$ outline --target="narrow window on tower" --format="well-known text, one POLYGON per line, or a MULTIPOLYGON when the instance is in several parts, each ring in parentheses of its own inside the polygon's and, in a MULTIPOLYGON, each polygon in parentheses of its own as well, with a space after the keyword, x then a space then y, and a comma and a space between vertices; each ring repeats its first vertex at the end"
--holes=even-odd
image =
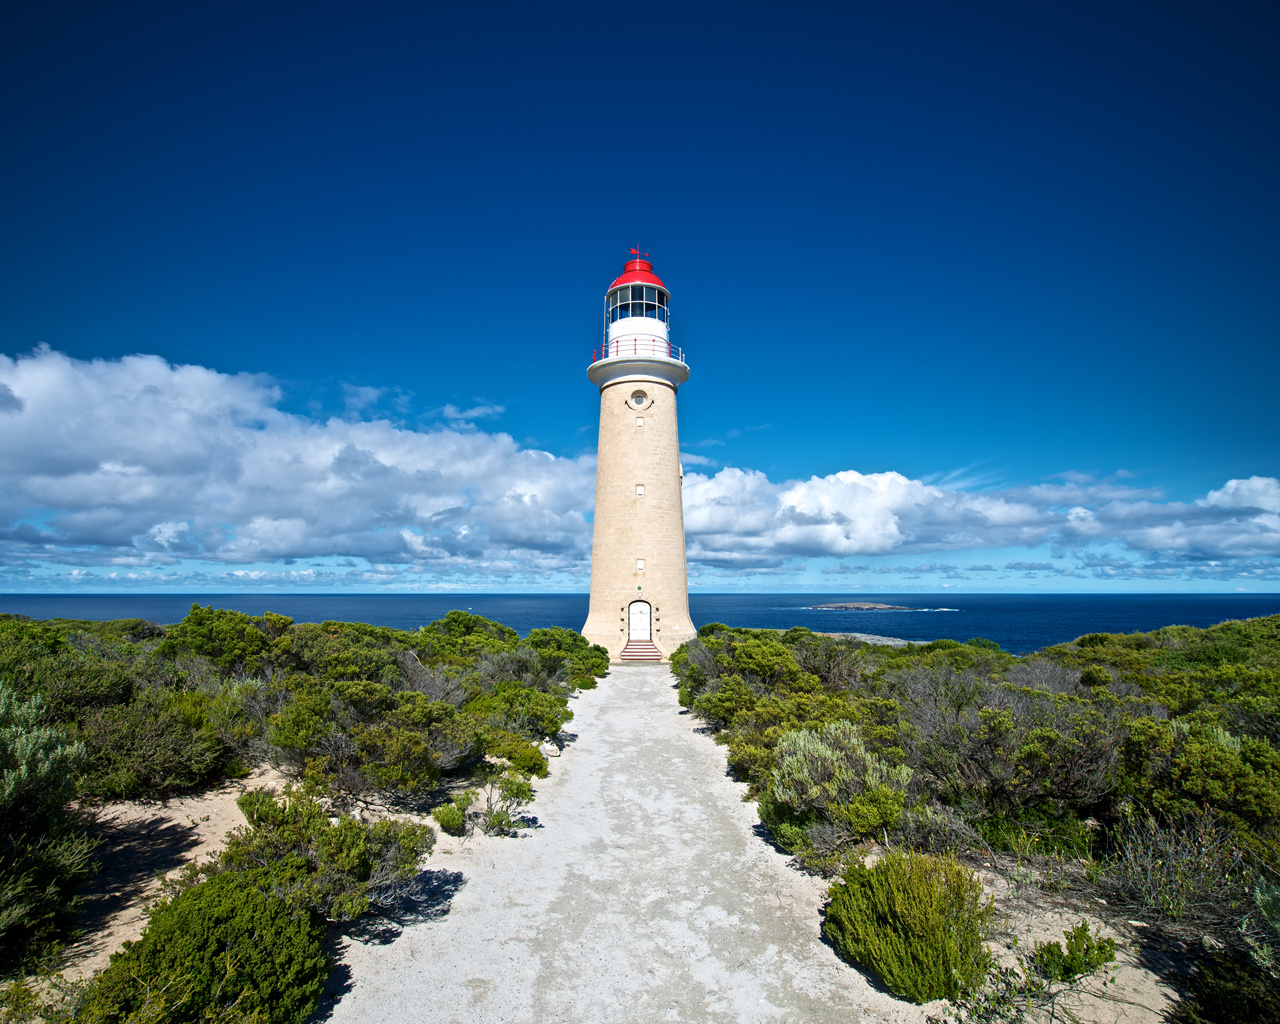
POLYGON ((645 567, 644 559, 637 559, 636 566, 637 571, 643 571, 645 567))
POLYGON ((644 484, 637 484, 635 492, 637 496, 643 496, 645 492, 644 484))
POLYGON ((636 427, 640 428, 644 427, 644 417, 640 416, 636 416, 636 427))

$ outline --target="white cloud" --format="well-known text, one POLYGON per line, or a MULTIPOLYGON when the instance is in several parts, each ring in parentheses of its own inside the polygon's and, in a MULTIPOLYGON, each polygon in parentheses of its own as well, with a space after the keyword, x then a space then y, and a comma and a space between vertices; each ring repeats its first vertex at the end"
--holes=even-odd
MULTIPOLYGON (((503 411, 495 405, 443 409, 450 427, 409 430, 374 411, 395 389, 348 387, 348 417, 320 421, 282 411, 280 389, 269 378, 170 364, 154 355, 81 362, 43 347, 17 360, 0 355, 0 570, 8 584, 57 565, 76 568, 76 580, 120 579, 151 586, 161 573, 180 573, 182 581, 291 586, 482 585, 552 578, 583 588, 589 568, 595 461, 522 448, 508 434, 480 431, 470 421, 503 411)), ((1039 557, 1007 562, 1007 570, 1085 574, 1101 578, 1280 578, 1280 481, 1268 476, 1232 481, 1194 502, 1169 501, 1157 490, 1126 487, 1122 473, 1103 480, 1072 472, 1033 487, 965 490, 946 475, 930 483, 894 473, 844 472, 776 483, 755 469, 686 472, 683 493, 691 568, 712 573, 793 573, 809 559, 823 559, 830 574, 870 572, 943 576, 996 571, 986 563, 961 570, 933 554, 1019 548, 1039 557), (915 564, 887 565, 899 556, 918 559, 915 564)), ((703 456, 684 456, 688 465, 715 466, 703 456)))
POLYGON ((761 557, 779 560, 791 557, 848 556, 1039 544, 1048 538, 1053 526, 1035 506, 999 496, 944 489, 893 472, 866 474, 850 471, 774 485, 760 472, 726 468, 713 477, 686 473, 684 502, 690 557, 714 564, 739 564, 761 557))
POLYGON ((481 404, 468 409, 461 409, 451 404, 446 404, 441 411, 441 415, 446 419, 452 421, 469 421, 481 418, 497 417, 506 411, 504 406, 489 404, 481 404))
MULTIPOLYGON (((593 503, 593 459, 566 459, 519 447, 508 434, 442 429, 423 432, 399 428, 386 420, 317 422, 280 411, 280 389, 263 377, 222 374, 202 367, 172 366, 154 355, 85 362, 43 348, 16 361, 0 356, 0 377, 24 405, 0 420, 0 562, 93 565, 164 564, 183 557, 218 563, 253 563, 300 557, 353 556, 390 564, 427 560, 465 573, 492 566, 534 574, 552 569, 579 570, 589 554, 589 526, 583 513, 593 503)), ((373 399, 375 389, 352 389, 358 399, 373 399)))
POLYGON ((1229 508, 1252 508, 1280 514, 1280 481, 1275 478, 1253 476, 1245 480, 1231 480, 1221 489, 1209 492, 1203 503, 1207 505, 1229 508))

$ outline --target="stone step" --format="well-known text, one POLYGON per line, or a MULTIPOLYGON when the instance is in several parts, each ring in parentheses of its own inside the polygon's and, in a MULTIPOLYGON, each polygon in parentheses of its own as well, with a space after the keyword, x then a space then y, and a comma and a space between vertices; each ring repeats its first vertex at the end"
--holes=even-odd
POLYGON ((624 647, 620 655, 620 660, 627 661, 659 661, 663 658, 661 653, 651 641, 629 641, 624 647))

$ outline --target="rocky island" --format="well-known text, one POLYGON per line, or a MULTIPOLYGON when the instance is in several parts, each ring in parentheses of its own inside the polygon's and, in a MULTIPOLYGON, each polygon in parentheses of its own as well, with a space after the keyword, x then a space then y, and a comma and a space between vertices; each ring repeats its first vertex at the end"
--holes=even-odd
POLYGON ((840 603, 817 604, 811 607, 816 610, 914 610, 903 606, 897 606, 873 602, 848 602, 840 603))

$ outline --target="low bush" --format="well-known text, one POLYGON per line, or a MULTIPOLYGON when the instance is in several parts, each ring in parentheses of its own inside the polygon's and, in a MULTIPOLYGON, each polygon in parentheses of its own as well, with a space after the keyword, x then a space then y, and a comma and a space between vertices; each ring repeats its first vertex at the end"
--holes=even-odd
POLYGON ((1123 817, 1111 833, 1112 847, 1103 865, 1097 884, 1109 903, 1156 920, 1191 925, 1233 937, 1238 924, 1251 908, 1251 892, 1257 870, 1237 834, 1214 816, 1205 814, 1174 822, 1162 822, 1154 818, 1123 817))
POLYGON ((480 813, 480 828, 487 835, 507 835, 520 826, 519 810, 533 800, 533 788, 527 777, 514 770, 504 770, 494 767, 486 772, 480 793, 484 800, 484 806, 480 813))
POLYGON ((1280 978, 1280 885, 1272 880, 1261 880, 1252 890, 1253 906, 1240 924, 1240 933, 1256 965, 1274 978, 1280 978))
POLYGON ((484 750, 486 754, 503 759, 514 769, 527 776, 546 778, 549 772, 547 759, 536 746, 518 735, 499 729, 494 729, 486 736, 484 742, 484 750))
POLYGON ((234 1008, 242 1015, 273 1024, 302 1024, 315 1008, 331 963, 320 947, 325 927, 318 914, 293 906, 263 891, 274 886, 269 871, 219 875, 156 906, 141 938, 116 954, 84 995, 76 1019, 104 1022, 155 1021, 196 1024, 234 1008))
POLYGON ((912 772, 906 765, 893 766, 868 751, 858 726, 846 720, 836 720, 817 729, 788 731, 781 734, 773 753, 774 766, 759 803, 761 820, 770 828, 779 844, 798 856, 805 865, 825 874, 837 867, 844 848, 868 836, 879 836, 900 825, 912 772))
POLYGON ((92 852, 96 844, 64 806, 74 793, 74 779, 86 760, 86 749, 46 723, 46 704, 41 696, 22 699, 8 687, 0 683, 0 971, 6 971, 37 954, 68 925, 76 906, 75 889, 93 872, 92 852))
POLYGON ((494 687, 466 703, 463 709, 483 724, 538 739, 552 739, 573 716, 567 705, 567 698, 564 692, 543 692, 515 681, 497 682, 494 687))
POLYGON ((442 830, 449 835, 460 836, 465 835, 467 812, 476 798, 477 794, 473 789, 464 793, 455 795, 450 802, 439 805, 432 810, 432 816, 442 830))
POLYGON ((1031 960, 1032 965, 1039 976, 1049 983, 1070 982, 1115 961, 1115 941, 1091 932, 1088 923, 1082 920, 1079 924, 1063 932, 1066 947, 1056 941, 1035 944, 1031 960))
POLYGON ((993 959, 983 943, 994 911, 991 900, 983 901, 981 884, 973 874, 954 860, 893 850, 870 868, 857 863, 849 868, 841 882, 832 886, 824 931, 843 955, 875 972, 894 993, 920 1004, 939 998, 955 999, 981 984, 993 959))
POLYGON ((222 872, 265 872, 272 885, 291 905, 302 907, 335 921, 353 920, 368 911, 371 905, 391 907, 412 887, 420 860, 430 852, 436 838, 429 826, 384 819, 368 825, 346 816, 331 822, 328 811, 314 799, 288 789, 280 799, 265 790, 252 790, 237 801, 250 827, 231 832, 215 870, 222 872))
POLYGON ((1123 790, 1168 818, 1182 818, 1208 808, 1241 826, 1267 829, 1280 824, 1280 752, 1264 737, 1234 734, 1221 723, 1203 721, 1207 716, 1203 709, 1192 715, 1170 721, 1145 716, 1134 723, 1125 750, 1123 790))
POLYGON ((213 783, 225 777, 229 769, 235 774, 232 750, 222 741, 211 719, 215 700, 201 693, 142 688, 130 702, 92 709, 82 719, 78 733, 88 749, 87 767, 78 785, 83 796, 107 799, 155 798, 213 783))
POLYGON ((849 721, 833 721, 816 730, 797 730, 784 733, 778 740, 769 790, 772 800, 798 815, 813 813, 846 826, 854 836, 877 834, 887 827, 895 827, 900 820, 912 772, 908 766, 892 766, 868 751, 858 727, 849 721))
POLYGON ((1023 854, 1056 854, 1079 857, 1089 853, 1096 839, 1095 833, 1070 808, 1044 803, 1025 808, 1015 815, 998 814, 975 822, 974 828, 993 849, 1023 854))
POLYGON ((554 659, 562 659, 568 674, 578 688, 587 689, 596 686, 595 677, 604 676, 609 670, 609 657, 607 649, 600 645, 590 644, 580 633, 560 627, 553 627, 546 629, 533 629, 523 642, 533 648, 544 661, 550 662, 554 659))

